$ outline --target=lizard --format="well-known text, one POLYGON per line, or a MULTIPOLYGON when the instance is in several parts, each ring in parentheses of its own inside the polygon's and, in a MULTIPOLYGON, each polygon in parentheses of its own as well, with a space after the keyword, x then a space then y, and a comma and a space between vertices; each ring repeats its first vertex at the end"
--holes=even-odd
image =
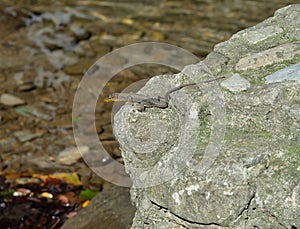
MULTIPOLYGON (((130 102, 133 104, 139 104, 138 111, 144 111, 146 107, 147 108, 151 108, 154 107, 164 109, 168 107, 169 106, 170 94, 183 88, 189 86, 193 86, 197 84, 198 83, 188 83, 173 88, 167 91, 165 95, 163 96, 153 97, 146 95, 130 93, 113 93, 108 96, 109 97, 104 99, 105 102, 119 102, 117 101, 126 102, 130 102)), ((207 83, 215 81, 226 77, 223 76, 218 78, 204 81, 199 82, 201 83, 207 83)))

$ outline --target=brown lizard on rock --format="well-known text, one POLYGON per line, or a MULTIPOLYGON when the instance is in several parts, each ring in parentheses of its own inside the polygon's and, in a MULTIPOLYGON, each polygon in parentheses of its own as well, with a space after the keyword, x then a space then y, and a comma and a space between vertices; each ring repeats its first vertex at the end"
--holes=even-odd
MULTIPOLYGON (((104 99, 105 102, 116 102, 120 101, 125 102, 130 102, 133 104, 137 104, 139 105, 138 110, 140 111, 144 111, 146 107, 147 108, 155 107, 163 109, 167 108, 169 106, 170 94, 183 88, 189 86, 193 86, 197 84, 198 83, 187 83, 189 84, 184 84, 173 88, 167 91, 167 92, 164 97, 159 96, 157 97, 153 97, 146 95, 130 93, 114 93, 110 94, 108 98, 104 99)), ((207 83, 221 79, 226 77, 223 76, 218 78, 204 81, 203 81, 199 83, 207 83)))

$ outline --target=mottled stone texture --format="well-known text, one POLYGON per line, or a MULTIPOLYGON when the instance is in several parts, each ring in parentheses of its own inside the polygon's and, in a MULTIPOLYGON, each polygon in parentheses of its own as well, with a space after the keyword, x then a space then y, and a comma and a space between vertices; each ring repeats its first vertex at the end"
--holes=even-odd
POLYGON ((300 85, 298 81, 299 65, 295 65, 286 71, 287 77, 274 81, 267 80, 273 74, 299 62, 300 22, 300 5, 293 5, 278 10, 274 16, 255 26, 235 34, 231 39, 216 46, 213 52, 201 63, 188 66, 182 71, 186 74, 153 77, 140 92, 151 95, 164 94, 169 88, 188 82, 196 82, 213 77, 227 76, 222 82, 206 84, 183 89, 171 95, 170 107, 164 110, 155 108, 140 112, 130 105, 124 105, 115 117, 114 132, 120 143, 127 171, 133 180, 134 186, 131 190, 132 201, 137 208, 132 228, 300 228, 300 85))

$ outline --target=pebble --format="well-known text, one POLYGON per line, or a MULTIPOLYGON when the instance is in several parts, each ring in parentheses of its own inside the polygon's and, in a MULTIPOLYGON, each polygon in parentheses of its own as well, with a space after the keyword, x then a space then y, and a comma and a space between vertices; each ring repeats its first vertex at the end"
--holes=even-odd
POLYGON ((53 198, 53 194, 52 194, 48 192, 44 192, 38 195, 39 198, 44 198, 48 199, 48 200, 53 198))
POLYGON ((13 133, 16 138, 21 142, 24 142, 32 140, 41 136, 41 134, 33 134, 26 131, 17 131, 13 133))
POLYGON ((31 194, 32 193, 30 189, 24 188, 18 188, 16 191, 23 194, 21 195, 23 196, 27 196, 31 194))
POLYGON ((52 117, 49 115, 43 113, 37 110, 32 107, 31 109, 30 107, 30 113, 38 118, 50 121, 51 119, 52 121, 52 117))
POLYGON ((221 86, 233 92, 239 92, 247 90, 250 86, 250 85, 249 81, 245 79, 238 74, 233 74, 231 77, 223 81, 222 80, 221 86))
POLYGON ((62 120, 55 119, 52 123, 56 128, 60 128, 71 129, 72 127, 72 123, 70 119, 66 119, 62 120))
POLYGON ((82 60, 74 64, 68 65, 63 68, 63 70, 66 74, 73 75, 81 75, 91 67, 93 63, 90 61, 88 61, 82 60))
POLYGON ((0 97, 0 103, 8 106, 15 106, 22 105, 26 103, 25 101, 13 95, 7 93, 3 93, 0 97))
POLYGON ((159 32, 154 31, 150 33, 149 36, 150 40, 157 41, 163 40, 167 38, 165 36, 164 34, 159 32))
POLYGON ((68 148, 60 152, 56 159, 57 163, 65 165, 71 165, 77 162, 82 156, 82 154, 85 154, 89 152, 89 147, 87 146, 81 146, 79 147, 74 147, 68 148))
POLYGON ((57 197, 57 198, 60 202, 60 203, 64 205, 68 204, 69 200, 68 199, 65 195, 61 194, 60 193, 57 197))
POLYGON ((36 184, 40 184, 41 182, 42 181, 38 178, 26 177, 23 177, 16 179, 15 182, 17 185, 24 185, 29 183, 36 184))
POLYGON ((14 74, 14 78, 16 82, 16 84, 22 84, 23 82, 24 72, 18 72, 14 74))
POLYGON ((18 86, 18 90, 21 91, 29 91, 35 89, 36 87, 33 82, 27 82, 29 83, 25 83, 18 86))

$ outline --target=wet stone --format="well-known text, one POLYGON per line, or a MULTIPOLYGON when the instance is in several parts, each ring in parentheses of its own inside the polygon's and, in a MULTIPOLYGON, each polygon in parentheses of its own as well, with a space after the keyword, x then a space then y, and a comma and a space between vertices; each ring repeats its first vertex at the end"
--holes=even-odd
POLYGON ((70 119, 66 119, 60 120, 55 119, 52 123, 56 128, 60 128, 71 129, 72 127, 72 123, 70 119))
POLYGON ((68 172, 69 170, 70 169, 62 165, 57 164, 57 163, 45 156, 40 156, 36 157, 37 156, 28 158, 23 162, 22 163, 27 165, 27 167, 37 172, 49 174, 54 173, 58 171, 63 172, 68 172))
POLYGON ((149 40, 160 41, 165 39, 165 35, 163 33, 157 32, 153 32, 149 34, 149 40))
POLYGON ((8 106, 13 106, 22 105, 26 103, 25 101, 13 95, 6 93, 5 93, 0 96, 0 103, 8 106))
MULTIPOLYGON (((52 65, 57 69, 61 69, 62 67, 66 65, 70 65, 75 63, 78 61, 78 57, 73 54, 74 53, 68 52, 64 52, 61 50, 56 50, 52 52, 50 52, 47 54, 47 58, 52 65)), ((40 73, 39 71, 38 74, 40 73)))
POLYGON ((41 137, 41 134, 39 133, 33 134, 29 132, 25 131, 17 131, 13 133, 16 138, 21 142, 24 142, 32 140, 36 138, 41 137))
POLYGON ((75 224, 77 229, 101 229, 112 228, 117 229, 126 228, 130 228, 134 214, 135 210, 130 201, 129 189, 121 187, 116 186, 116 187, 103 191, 95 196, 91 202, 88 207, 82 210, 74 217, 70 219, 63 225, 62 229, 73 229, 75 224))
POLYGON ((89 152, 89 147, 87 146, 80 146, 82 147, 78 147, 68 148, 61 152, 59 154, 56 159, 57 163, 65 165, 70 165, 76 163, 82 156, 82 154, 85 154, 89 152))
POLYGON ((23 82, 24 73, 22 72, 16 72, 18 73, 14 74, 14 78, 17 84, 22 84, 23 82))
POLYGON ((29 82, 27 83, 26 83, 19 85, 17 89, 19 90, 17 91, 29 91, 34 89, 37 87, 32 83, 34 82, 29 82))
POLYGON ((41 66, 37 71, 37 76, 34 81, 34 85, 39 88, 56 87, 62 86, 63 82, 67 82, 69 80, 69 76, 64 73, 65 72, 59 71, 55 73, 54 73, 50 71, 45 71, 41 66))
POLYGON ((74 24, 72 24, 70 29, 72 30, 72 33, 73 31, 77 42, 80 41, 89 39, 91 37, 91 33, 81 28, 74 24))
POLYGON ((66 74, 73 75, 82 75, 92 66, 93 62, 84 60, 82 60, 74 64, 70 65, 64 67, 63 70, 66 74))
POLYGON ((51 116, 48 115, 43 113, 32 107, 28 107, 30 111, 30 115, 31 114, 40 119, 49 120, 47 121, 52 120, 51 116))

